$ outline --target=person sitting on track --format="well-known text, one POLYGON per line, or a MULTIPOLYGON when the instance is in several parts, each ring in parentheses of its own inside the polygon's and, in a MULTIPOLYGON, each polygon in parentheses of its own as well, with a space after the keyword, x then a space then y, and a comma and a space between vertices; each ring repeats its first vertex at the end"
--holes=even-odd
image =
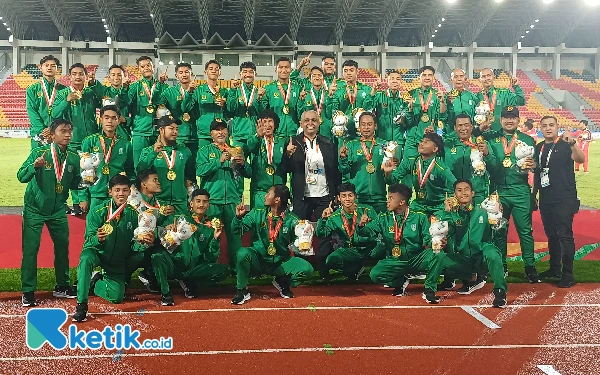
POLYGON ((247 287, 249 275, 264 273, 275 276, 272 283, 279 291, 282 298, 294 298, 290 287, 299 285, 314 272, 311 264, 302 258, 293 256, 288 247, 295 239, 295 228, 298 223, 299 219, 295 214, 288 210, 288 203, 290 196, 290 191, 286 186, 278 184, 270 188, 264 199, 264 207, 256 208, 247 213, 243 200, 236 208, 236 216, 233 220, 232 227, 233 234, 240 236, 249 231, 253 232, 254 244, 249 247, 242 247, 237 254, 236 266, 237 276, 237 291, 231 303, 241 305, 251 297, 247 287))

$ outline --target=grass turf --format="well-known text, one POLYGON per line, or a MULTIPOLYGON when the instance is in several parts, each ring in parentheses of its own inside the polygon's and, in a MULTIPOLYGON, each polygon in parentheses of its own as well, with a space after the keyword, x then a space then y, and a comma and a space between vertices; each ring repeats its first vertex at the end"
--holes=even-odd
MULTIPOLYGON (((596 283, 600 282, 600 273, 597 272, 600 267, 600 261, 590 261, 576 260, 574 263, 574 272, 577 282, 584 283, 596 283)), ((21 274, 19 269, 0 269, 0 292, 21 292, 20 274, 21 274)), ((528 282, 525 276, 523 262, 519 261, 508 261, 509 275, 506 282, 513 283, 526 283, 528 282)), ((48 268, 38 269, 38 291, 51 291, 55 285, 54 269, 48 268)), ((338 273, 333 273, 330 283, 334 285, 351 284, 355 284, 338 273)), ((272 276, 261 276, 251 280, 250 285, 270 285, 272 280, 272 276)), ((221 287, 226 287, 232 290, 235 288, 235 278, 229 277, 218 285, 221 287)), ((137 278, 137 271, 133 276, 130 284, 130 288, 135 289, 144 289, 143 285, 137 278)), ((306 281, 305 285, 323 285, 319 278, 317 272, 306 281)), ((369 275, 370 268, 367 268, 359 280, 359 284, 372 284, 369 275)), ((537 263, 537 270, 541 273, 549 268, 549 262, 545 261, 537 263)), ((72 281, 76 280, 76 268, 72 268, 70 271, 72 281)), ((411 283, 423 283, 423 281, 416 280, 412 280, 411 283)), ((489 277, 488 282, 493 281, 489 277)))

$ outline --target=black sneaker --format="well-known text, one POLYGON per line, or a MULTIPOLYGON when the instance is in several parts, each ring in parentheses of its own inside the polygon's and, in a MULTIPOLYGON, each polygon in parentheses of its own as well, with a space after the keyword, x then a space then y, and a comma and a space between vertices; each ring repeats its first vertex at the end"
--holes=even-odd
POLYGON ((86 303, 78 303, 76 307, 76 311, 72 317, 72 321, 77 322, 83 322, 87 320, 88 304, 86 303))
POLYGON ((457 290, 457 293, 463 295, 468 295, 475 291, 484 287, 486 283, 484 280, 478 280, 474 281, 463 281, 463 283, 462 287, 457 290))
POLYGON ((440 298, 436 296, 435 292, 429 288, 425 288, 422 294, 422 297, 427 303, 432 304, 438 304, 440 300, 440 298))
POLYGON ((164 306, 173 306, 174 304, 174 300, 171 294, 170 293, 168 294, 163 294, 161 300, 161 305, 164 306))
POLYGON ((445 278, 443 282, 438 285, 438 290, 442 290, 449 291, 453 290, 456 284, 455 283, 453 279, 449 279, 445 278))
POLYGON ((279 292, 281 297, 284 298, 294 298, 294 295, 290 288, 289 283, 289 281, 279 278, 275 277, 272 282, 272 284, 276 287, 279 292))
POLYGON ((240 305, 244 304, 246 301, 250 300, 251 296, 248 290, 249 289, 237 289, 236 293, 232 299, 231 303, 233 304, 240 305))
POLYGON ((540 283, 541 281, 534 266, 529 266, 525 267, 525 273, 527 278, 530 283, 540 283))
POLYGON ((558 287, 561 288, 570 288, 577 284, 576 283, 572 277, 567 277, 563 276, 558 283, 558 287))
POLYGON ((178 280, 179 283, 181 287, 184 291, 185 297, 191 299, 191 298, 195 298, 197 295, 196 291, 192 288, 192 286, 187 283, 183 280, 178 280))
POLYGON ((157 284, 156 280, 153 274, 152 274, 146 270, 142 270, 138 275, 138 279, 143 283, 149 292, 153 293, 157 293, 159 292, 159 288, 157 284))
POLYGON ((83 211, 79 205, 74 205, 71 212, 71 215, 76 216, 78 216, 83 215, 83 211))
POLYGON ((493 303, 493 307, 498 308, 505 308, 507 304, 506 293, 504 290, 498 288, 493 290, 494 298, 495 296, 493 303))
POLYGON ((91 278, 89 291, 88 295, 90 296, 94 296, 95 295, 94 291, 96 283, 100 280, 103 279, 103 276, 101 272, 99 271, 94 271, 92 274, 91 278))
POLYGON ((65 211, 66 215, 70 215, 74 214, 71 212, 73 212, 71 208, 72 207, 70 207, 66 205, 65 207, 65 211))
POLYGON ((404 296, 406 289, 409 284, 409 280, 405 275, 403 285, 395 288, 392 294, 393 296, 400 297, 404 296))
POLYGON ((547 270, 542 272, 537 276, 542 279, 561 279, 562 277, 562 273, 563 272, 550 269, 547 270))
POLYGON ((56 285, 53 291, 53 296, 59 298, 75 298, 78 296, 77 295, 74 289, 70 286, 60 286, 56 285))
POLYGON ((426 274, 409 274, 405 276, 410 280, 425 280, 427 276, 426 274))
POLYGON ((504 268, 504 276, 506 279, 509 275, 508 271, 508 267, 505 263, 504 268))
POLYGON ((34 296, 34 292, 24 292, 22 296, 22 306, 27 307, 33 307, 37 306, 37 301, 36 301, 34 296))

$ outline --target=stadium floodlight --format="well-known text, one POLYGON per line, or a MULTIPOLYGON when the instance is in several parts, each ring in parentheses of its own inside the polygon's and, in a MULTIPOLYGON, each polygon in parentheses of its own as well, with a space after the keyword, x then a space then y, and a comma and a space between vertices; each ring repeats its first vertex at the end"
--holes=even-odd
POLYGON ((587 5, 592 6, 596 6, 600 5, 600 0, 584 0, 584 3, 587 5))
POLYGON ((446 0, 447 3, 452 4, 457 2, 457 0, 446 0))
POLYGON ((543 0, 544 5, 545 4, 549 4, 553 2, 555 0, 543 0))
POLYGON ((169 61, 169 65, 173 65, 175 63, 172 61, 173 60, 169 61))
POLYGON ((106 29, 108 29, 108 25, 105 24, 104 27, 106 29))
POLYGON ((7 26, 7 23, 3 23, 4 26, 7 26))
POLYGON ((106 22, 106 19, 104 18, 102 18, 102 22, 106 22))
POLYGON ((111 32, 107 29, 105 30, 107 34, 111 32))
POLYGON ((438 28, 441 27, 441 22, 439 25, 438 23, 438 28))
POLYGON ((10 35, 8 39, 9 44, 10 43, 13 43, 14 37, 13 35, 10 35))
POLYGON ((500 3, 504 0, 495 0, 496 3, 500 3))
POLYGON ((528 34, 529 32, 529 30, 528 30, 524 33, 528 34))
POLYGON ((190 65, 193 65, 193 61, 190 61, 190 65))
POLYGON ((517 44, 517 49, 521 50, 520 49, 522 48, 522 44, 523 43, 519 42, 517 44))
POLYGON ((444 22, 445 20, 445 18, 442 18, 441 21, 444 22))
POLYGON ((0 20, 4 19, 2 18, 4 17, 0 17, 0 20))
POLYGON ((532 24, 533 25, 530 25, 531 30, 532 29, 536 26, 532 24))
POLYGON ((433 46, 433 42, 430 41, 429 44, 429 48, 432 49, 433 49, 434 45, 433 46))
POLYGON ((436 37, 435 36, 435 34, 432 34, 432 38, 436 37))
POLYGON ((519 37, 523 38, 526 36, 522 35, 519 37))
POLYGON ((10 27, 7 27, 7 31, 11 31, 10 27))
POLYGON ((535 22, 538 23, 539 21, 539 19, 535 19, 535 22))
POLYGON ((161 65, 161 66, 165 64, 161 61, 159 61, 159 65, 161 65))
POLYGON ((112 38, 109 36, 107 36, 106 43, 107 45, 111 45, 112 43, 112 38))
POLYGON ((436 29, 435 28, 434 33, 437 33, 438 30, 436 29))

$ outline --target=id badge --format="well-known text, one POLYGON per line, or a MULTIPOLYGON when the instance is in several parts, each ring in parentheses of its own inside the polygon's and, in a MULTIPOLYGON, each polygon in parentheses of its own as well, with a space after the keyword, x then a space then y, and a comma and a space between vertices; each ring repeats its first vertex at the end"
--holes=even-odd
POLYGON ((549 168, 543 168, 540 174, 540 177, 541 187, 547 187, 550 185, 549 176, 549 168))
POLYGON ((312 185, 316 184, 316 178, 313 176, 307 176, 306 180, 307 184, 312 185))

